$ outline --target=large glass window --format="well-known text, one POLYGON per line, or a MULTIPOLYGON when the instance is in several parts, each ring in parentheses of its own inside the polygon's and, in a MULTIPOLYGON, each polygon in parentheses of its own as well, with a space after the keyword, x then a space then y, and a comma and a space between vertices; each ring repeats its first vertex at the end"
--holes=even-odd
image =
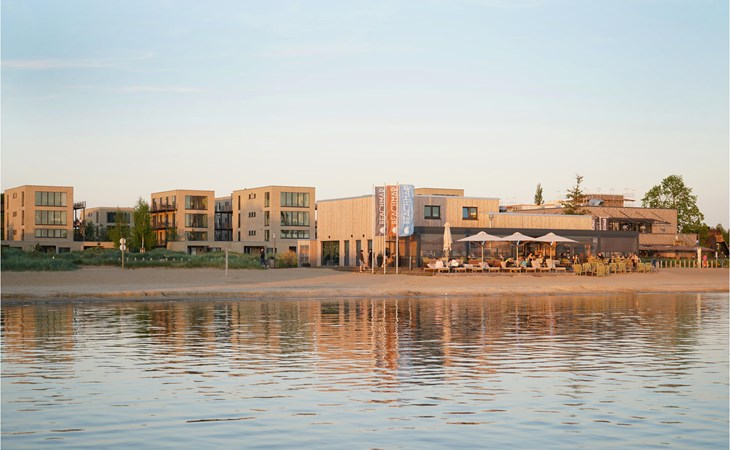
POLYGON ((424 211, 424 219, 439 219, 441 218, 440 213, 440 206, 430 205, 426 205, 424 211))
POLYGON ((207 239, 208 233, 206 232, 194 231, 190 232, 186 232, 186 237, 188 241, 206 241, 207 239))
POLYGON ((264 211, 264 225, 266 226, 270 226, 270 211, 264 211))
POLYGON ((281 226, 310 226, 310 217, 308 211, 281 211, 281 226))
POLYGON ((309 230, 288 230, 282 229, 279 236, 283 239, 309 239, 310 235, 309 230))
POLYGON ((320 245, 322 245, 321 258, 321 264, 324 266, 339 265, 339 241, 325 241, 320 245))
POLYGON ((63 229, 35 229, 35 237, 40 238, 67 238, 67 230, 63 229))
POLYGON ((127 224, 131 222, 130 217, 130 213, 128 212, 118 212, 115 211, 111 212, 107 212, 107 224, 116 223, 117 214, 121 214, 121 219, 120 217, 121 222, 127 224))
POLYGON ((67 216, 66 211, 57 211, 37 210, 35 213, 35 225, 67 225, 67 216))
POLYGON ((309 207, 310 203, 310 193, 286 192, 281 192, 281 207, 309 207))
POLYGON ((206 214, 185 214, 185 226, 189 228, 207 228, 208 224, 208 218, 206 214))
POLYGON ((64 192, 52 192, 37 191, 35 194, 35 206, 66 206, 67 198, 67 194, 64 192))
POLYGON ((477 207, 463 207, 462 218, 465 220, 477 220, 478 216, 477 207))
POLYGON ((207 200, 208 200, 206 196, 196 196, 186 195, 185 200, 185 209, 192 210, 207 210, 207 200))

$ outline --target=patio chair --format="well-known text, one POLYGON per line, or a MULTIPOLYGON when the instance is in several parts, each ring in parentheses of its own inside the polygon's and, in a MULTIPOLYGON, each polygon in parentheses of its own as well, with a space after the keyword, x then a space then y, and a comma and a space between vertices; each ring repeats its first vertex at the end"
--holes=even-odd
POLYGON ((592 264, 587 262, 588 263, 583 263, 582 268, 583 266, 583 274, 588 275, 594 275, 595 273, 593 269, 592 264))
POLYGON ((606 276, 607 274, 607 267, 603 264, 597 264, 595 268, 595 275, 598 276, 606 276))
POLYGON ((485 272, 492 273, 496 273, 500 272, 501 268, 500 267, 492 266, 485 262, 482 262, 479 264, 483 271, 485 272))
POLYGON ((580 264, 573 264, 573 271, 575 275, 582 275, 583 273, 583 266, 580 264))
POLYGON ((512 273, 518 273, 520 272, 520 268, 515 266, 511 267, 507 267, 507 265, 506 261, 501 261, 500 263, 502 271, 512 273))
POLYGON ((549 267, 541 265, 538 260, 532 260, 532 266, 535 271, 544 272, 549 272, 551 269, 549 267))

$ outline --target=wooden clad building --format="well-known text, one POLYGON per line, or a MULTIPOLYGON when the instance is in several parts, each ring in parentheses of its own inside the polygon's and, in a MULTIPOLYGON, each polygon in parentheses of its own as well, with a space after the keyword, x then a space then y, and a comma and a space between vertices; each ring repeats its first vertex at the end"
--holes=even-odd
MULTIPOLYGON (((414 235, 397 239, 399 267, 417 267, 422 265, 423 259, 443 256, 443 235, 445 224, 449 224, 454 241, 452 256, 468 257, 473 255, 472 247, 464 243, 455 243, 458 239, 483 231, 501 236, 508 235, 515 231, 525 231, 536 237, 553 231, 570 238, 572 234, 580 243, 580 252, 617 251, 638 251, 636 233, 595 232, 593 216, 575 216, 560 214, 539 214, 499 213, 499 199, 482 197, 465 197, 462 190, 448 189, 415 189, 414 202, 414 235)), ((306 243, 309 249, 308 261, 311 265, 324 266, 359 266, 358 256, 361 250, 367 259, 371 251, 377 265, 383 258, 394 257, 396 253, 396 238, 376 236, 374 226, 375 207, 373 194, 359 197, 318 201, 317 206, 317 240, 306 243)), ((504 244, 506 252, 510 244, 504 244)))

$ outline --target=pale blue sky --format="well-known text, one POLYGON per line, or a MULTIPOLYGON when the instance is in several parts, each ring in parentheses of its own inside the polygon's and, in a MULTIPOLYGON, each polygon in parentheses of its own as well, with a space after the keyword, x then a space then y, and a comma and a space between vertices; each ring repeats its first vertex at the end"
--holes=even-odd
POLYGON ((272 184, 315 185, 319 200, 367 194, 373 184, 402 182, 421 187, 465 188, 467 196, 500 197, 504 203, 531 203, 537 183, 542 183, 546 200, 554 200, 574 184, 576 173, 584 176, 584 189, 591 192, 633 193, 638 201, 648 189, 671 174, 681 175, 697 196, 707 223, 728 225, 728 2, 724 0, 615 0, 251 1, 60 1, 6 0, 2 2, 2 189, 24 184, 74 185, 76 200, 86 200, 89 206, 132 206, 139 195, 148 200, 151 192, 178 188, 213 189, 219 197, 237 189, 272 184))

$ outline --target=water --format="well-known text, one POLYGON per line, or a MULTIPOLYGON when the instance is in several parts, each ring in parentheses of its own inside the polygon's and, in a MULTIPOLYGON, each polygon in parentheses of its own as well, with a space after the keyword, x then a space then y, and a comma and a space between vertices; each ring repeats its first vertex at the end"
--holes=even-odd
POLYGON ((2 449, 31 448, 446 448, 468 447, 511 448, 728 448, 728 294, 695 295, 631 295, 627 296, 505 297, 481 299, 351 299, 347 300, 70 303, 2 306, 2 449))

